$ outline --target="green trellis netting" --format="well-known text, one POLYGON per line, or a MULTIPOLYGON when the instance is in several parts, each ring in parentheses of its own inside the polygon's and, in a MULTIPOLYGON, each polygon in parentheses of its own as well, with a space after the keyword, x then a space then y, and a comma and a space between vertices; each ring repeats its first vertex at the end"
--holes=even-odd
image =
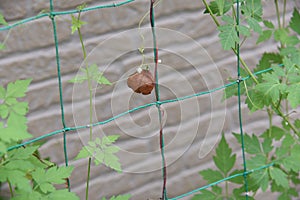
MULTIPOLYGON (((244 176, 245 199, 248 199, 248 188, 247 175, 253 172, 267 168, 274 164, 270 164, 248 171, 246 164, 244 146, 244 141, 242 121, 241 106, 240 83, 252 77, 249 76, 245 77, 240 77, 240 67, 239 46, 237 49, 237 71, 238 77, 236 81, 210 90, 184 96, 178 98, 165 100, 161 101, 159 95, 159 88, 157 83, 155 89, 156 96, 156 100, 157 101, 140 106, 134 108, 118 114, 113 117, 106 120, 87 125, 70 127, 65 123, 63 93, 61 77, 59 47, 56 28, 56 21, 55 17, 61 15, 68 15, 78 13, 78 10, 61 11, 59 12, 54 11, 54 7, 53 0, 50 0, 50 12, 39 14, 33 17, 27 18, 10 25, 0 27, 0 31, 4 31, 40 18, 49 17, 52 22, 54 39, 56 54, 57 75, 59 88, 60 101, 62 129, 51 132, 8 148, 8 151, 33 143, 51 136, 63 134, 64 146, 65 163, 68 167, 68 161, 66 137, 67 132, 90 128, 92 126, 100 126, 127 115, 128 114, 147 107, 156 106, 160 114, 160 105, 181 101, 212 93, 237 84, 238 91, 238 104, 240 133, 242 144, 241 148, 242 152, 244 172, 242 173, 236 174, 215 182, 188 192, 172 198, 167 198, 167 188, 164 188, 163 193, 163 197, 166 199, 173 200, 180 199, 230 179, 240 176, 244 176)), ((154 0, 151 1, 150 18, 152 30, 154 50, 154 60, 157 68, 158 56, 155 32, 155 21, 153 4, 154 0)), ((117 7, 136 1, 134 0, 127 0, 122 2, 83 8, 80 12, 86 12, 99 9, 117 7)), ((161 129, 161 149, 162 165, 165 166, 164 151, 163 134, 161 129)), ((261 74, 271 70, 271 68, 253 73, 256 75, 261 74)), ((166 174, 166 168, 163 167, 162 174, 162 178, 164 181, 166 174)), ((237 0, 236 12, 239 13, 239 4, 237 0)), ((157 69, 156 71, 156 78, 155 82, 158 83, 157 69)), ((237 24, 239 24, 239 15, 237 18, 237 24)))

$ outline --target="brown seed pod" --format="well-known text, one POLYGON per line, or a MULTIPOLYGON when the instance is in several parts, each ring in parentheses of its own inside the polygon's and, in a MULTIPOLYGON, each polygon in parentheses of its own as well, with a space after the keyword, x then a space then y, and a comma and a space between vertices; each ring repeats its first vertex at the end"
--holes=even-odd
POLYGON ((150 94, 154 87, 154 80, 152 75, 150 71, 145 69, 141 70, 143 71, 133 73, 133 74, 128 77, 127 82, 128 87, 130 87, 134 92, 139 93, 143 93, 141 94, 146 95, 150 94))

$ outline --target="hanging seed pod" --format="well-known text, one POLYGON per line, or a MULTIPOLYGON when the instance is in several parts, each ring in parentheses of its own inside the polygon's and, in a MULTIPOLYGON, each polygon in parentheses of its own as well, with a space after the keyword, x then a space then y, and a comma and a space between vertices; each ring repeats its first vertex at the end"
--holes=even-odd
POLYGON ((137 93, 141 93, 144 95, 149 95, 153 89, 154 87, 154 80, 152 75, 150 71, 145 69, 141 69, 143 70, 139 70, 128 77, 127 82, 128 87, 132 89, 133 91, 137 93))

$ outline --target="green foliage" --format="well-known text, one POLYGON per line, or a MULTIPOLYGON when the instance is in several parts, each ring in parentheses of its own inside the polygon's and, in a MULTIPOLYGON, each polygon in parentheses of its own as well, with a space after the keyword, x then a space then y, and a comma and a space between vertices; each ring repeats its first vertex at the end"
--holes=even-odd
POLYGON ((294 7, 293 15, 292 17, 289 25, 291 29, 295 31, 296 33, 300 34, 300 25, 299 27, 300 21, 300 16, 299 11, 295 8, 294 7))
POLYGON ((111 85, 111 82, 104 76, 102 72, 100 72, 97 65, 96 64, 92 64, 86 68, 80 68, 81 73, 82 72, 80 75, 76 75, 73 79, 69 80, 69 82, 74 83, 82 83, 89 80, 92 80, 96 82, 101 85, 111 85))
MULTIPOLYGON (((232 176, 236 174, 242 173, 242 170, 232 170, 236 162, 236 154, 232 154, 232 150, 226 140, 226 139, 223 133, 222 137, 216 149, 216 153, 213 157, 214 163, 217 168, 217 170, 210 169, 206 169, 199 172, 199 173, 203 178, 205 180, 209 183, 214 183, 218 181, 228 177, 228 176, 232 176)), ((233 193, 229 194, 227 186, 225 193, 222 188, 214 184, 209 191, 208 189, 201 190, 201 194, 198 194, 193 197, 192 200, 208 199, 219 200, 226 198, 227 199, 235 199, 237 195, 240 195, 243 191, 240 193, 233 193)), ((244 179, 240 176, 230 179, 229 182, 237 184, 242 184, 244 179)), ((226 181, 226 186, 228 183, 226 181)))
POLYGON ((78 30, 80 27, 81 29, 81 26, 86 24, 86 22, 82 21, 78 18, 73 15, 71 15, 72 21, 71 31, 72 30, 71 32, 72 34, 78 30))
POLYGON ((0 86, 0 101, 1 99, 0 110, 1 123, 0 130, 0 148, 1 152, 0 163, 0 183, 2 184, 6 183, 10 185, 11 196, 13 200, 29 199, 34 200, 46 199, 53 200, 62 198, 72 200, 79 199, 75 194, 70 192, 67 190, 57 190, 54 186, 58 184, 64 184, 66 180, 65 179, 69 177, 74 167, 58 167, 46 160, 41 159, 38 154, 38 150, 39 146, 28 146, 7 151, 7 148, 20 142, 24 139, 32 138, 32 135, 27 132, 27 122, 26 115, 28 111, 28 102, 20 101, 19 98, 25 97, 31 79, 27 80, 19 80, 9 83, 6 88, 0 86))
MULTIPOLYGON (((239 83, 240 89, 240 95, 244 96, 245 102, 247 104, 249 111, 254 112, 259 110, 266 113, 269 118, 269 126, 263 133, 244 134, 243 141, 244 150, 246 154, 246 160, 247 170, 254 170, 247 176, 248 182, 248 189, 255 195, 258 190, 275 192, 279 194, 278 200, 297 198, 299 194, 296 189, 300 183, 299 175, 300 167, 300 146, 299 142, 300 132, 300 121, 294 113, 298 113, 298 109, 300 105, 300 51, 299 47, 300 41, 300 18, 299 9, 295 7, 292 16, 287 24, 286 15, 286 9, 282 12, 276 11, 278 21, 274 24, 270 21, 263 19, 263 9, 261 0, 242 0, 240 6, 240 13, 237 13, 235 8, 230 2, 223 6, 222 1, 211 1, 205 12, 211 15, 218 28, 220 41, 224 50, 232 50, 237 55, 237 44, 241 45, 250 37, 252 32, 259 36, 255 44, 259 44, 270 40, 278 44, 278 51, 270 52, 264 52, 256 67, 253 69, 248 67, 246 62, 240 56, 241 64, 240 75, 245 79, 239 83), (282 122, 280 126, 272 120, 274 116, 281 118, 282 122), (226 6, 231 6, 231 9, 221 12, 226 6), (262 166, 270 166, 265 168, 261 169, 262 166)), ((210 183, 215 182, 223 178, 225 173, 229 171, 229 175, 243 172, 237 169, 233 170, 230 165, 235 162, 234 158, 229 156, 231 154, 230 147, 223 142, 219 142, 214 160, 218 170, 209 169, 203 170, 199 173, 210 183), (228 163, 221 162, 223 158, 228 160, 228 163)), ((243 198, 243 192, 242 187, 237 187, 232 189, 231 195, 225 197, 211 188, 204 190, 201 194, 195 195, 193 199, 239 199, 243 198)), ((223 99, 237 96, 237 83, 230 87, 226 87, 223 99)), ((240 179, 233 179, 230 181, 242 186, 244 180, 240 179)), ((242 147, 241 134, 233 133, 233 134, 242 147)), ((234 82, 238 78, 235 77, 228 80, 234 82)), ((278 2, 274 1, 275 7, 277 7, 278 2)), ((283 4, 288 3, 285 0, 283 4)))
POLYGON ((213 158, 215 164, 219 170, 221 173, 222 171, 223 176, 226 177, 228 173, 233 167, 235 163, 236 159, 236 155, 230 155, 232 154, 232 150, 229 146, 225 139, 224 135, 223 134, 221 140, 216 150, 216 154, 213 158))
MULTIPOLYGON (((218 16, 223 15, 228 12, 233 4, 233 1, 231 0, 217 0, 215 1, 211 1, 209 5, 209 7, 213 14, 216 14, 218 16)), ((205 13, 209 13, 209 11, 207 9, 203 12, 205 13)))
POLYGON ((5 19, 3 15, 0 13, 0 25, 8 25, 8 24, 5 19))
POLYGON ((119 159, 115 154, 121 149, 117 146, 113 145, 113 144, 119 137, 119 135, 111 135, 109 136, 103 137, 102 139, 98 138, 95 139, 95 141, 89 141, 87 146, 83 146, 83 147, 77 156, 76 159, 87 158, 92 157, 94 160, 95 165, 104 164, 108 167, 109 167, 119 172, 121 172, 121 165, 119 161, 119 159))
POLYGON ((0 86, 0 119, 1 117, 0 124, 0 155, 3 155, 8 147, 17 143, 18 141, 30 138, 32 135, 27 132, 27 120, 25 116, 28 111, 28 103, 18 99, 24 97, 30 83, 31 79, 26 80, 18 80, 14 82, 9 83, 6 88, 0 86))

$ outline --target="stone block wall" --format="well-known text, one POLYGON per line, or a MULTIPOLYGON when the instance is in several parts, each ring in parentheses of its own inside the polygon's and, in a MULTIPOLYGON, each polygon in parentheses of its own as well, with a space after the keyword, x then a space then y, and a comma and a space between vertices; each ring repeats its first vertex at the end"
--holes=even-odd
MULTIPOLYGON (((201 92, 221 86, 226 83, 229 76, 236 76, 236 58, 232 52, 222 50, 218 40, 216 28, 209 16, 203 14, 204 6, 201 1, 189 0, 162 0, 155 10, 160 63, 159 68, 159 81, 162 100, 172 99, 201 92)), ((135 107, 155 101, 154 92, 147 96, 133 93, 126 85, 126 79, 140 65, 142 58, 138 51, 142 44, 141 36, 143 34, 146 60, 153 72, 152 38, 148 16, 144 20, 140 29, 138 29, 139 22, 149 9, 149 0, 139 0, 120 7, 97 10, 83 13, 82 20, 87 22, 82 31, 88 54, 87 62, 97 64, 104 74, 113 84, 109 86, 95 86, 94 99, 94 122, 103 121, 135 107)), ((223 131, 239 156, 238 163, 242 164, 239 147, 230 133, 239 130, 237 103, 235 98, 221 102, 223 90, 212 93, 162 105, 164 111, 163 115, 166 150, 166 160, 168 167, 168 196, 173 197, 199 187, 205 184, 198 172, 212 166, 212 156, 215 145, 219 140, 223 131)), ((1 41, 5 41, 7 48, 0 52, 0 84, 4 85, 17 79, 33 78, 27 98, 31 110, 28 116, 29 132, 36 137, 63 128, 61 120, 55 52, 52 24, 49 18, 45 17, 0 33, 1 41)), ((134 200, 159 198, 161 191, 161 159, 159 150, 158 117, 156 106, 152 106, 123 116, 104 125, 95 127, 93 131, 94 137, 116 134, 122 135, 116 144, 122 149, 118 155, 122 164, 123 173, 117 173, 104 166, 92 166, 91 173, 90 199, 98 199, 114 195, 128 193, 132 194, 134 200)), ((66 125, 71 126, 89 124, 89 103, 86 85, 68 83, 78 72, 83 63, 83 58, 79 39, 77 33, 71 35, 71 15, 56 16, 62 79, 62 86, 66 125)), ((83 200, 84 196, 87 167, 87 160, 74 160, 82 145, 87 143, 89 132, 86 128, 75 132, 67 132, 67 146, 70 165, 76 166, 71 178, 71 187, 83 200)), ((49 2, 45 0, 0 0, 0 11, 10 23, 36 15, 41 12, 49 10, 49 2)), ((47 139, 41 149, 41 154, 60 165, 64 165, 62 133, 47 139)), ((255 66, 262 52, 276 49, 276 44, 270 43, 257 47, 254 40, 245 43, 241 51, 242 56, 250 66, 255 66)), ((264 113, 249 113, 243 104, 243 120, 245 132, 253 132, 266 129, 267 123, 264 113)), ((54 0, 55 11, 70 10, 84 2, 89 6, 107 4, 114 1, 78 0, 54 0)), ((266 10, 264 14, 271 20, 275 19, 274 10, 265 3, 266 10)))

